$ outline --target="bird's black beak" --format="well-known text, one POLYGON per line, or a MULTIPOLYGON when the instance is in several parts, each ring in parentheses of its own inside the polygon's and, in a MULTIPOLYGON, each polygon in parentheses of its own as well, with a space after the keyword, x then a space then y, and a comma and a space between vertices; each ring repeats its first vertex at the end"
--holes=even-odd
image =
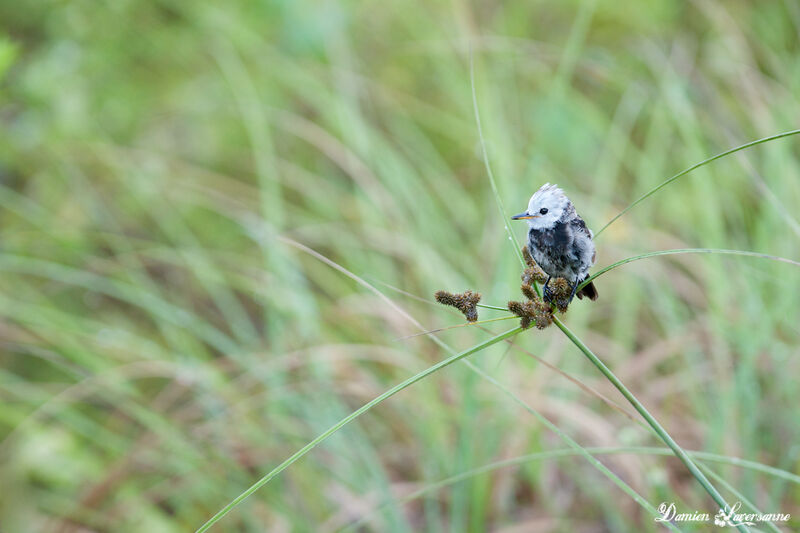
POLYGON ((518 214, 511 217, 512 220, 520 220, 536 218, 535 216, 532 216, 527 213, 529 212, 525 212, 518 214))

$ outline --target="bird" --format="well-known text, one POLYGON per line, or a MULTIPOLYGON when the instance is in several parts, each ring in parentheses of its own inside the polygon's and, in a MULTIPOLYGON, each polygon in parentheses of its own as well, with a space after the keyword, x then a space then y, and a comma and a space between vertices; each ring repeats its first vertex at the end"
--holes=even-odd
POLYGON ((593 240, 593 234, 584 221, 577 213, 571 201, 557 185, 546 183, 530 197, 527 210, 510 218, 514 220, 526 220, 529 226, 527 246, 532 257, 548 276, 543 288, 544 301, 551 301, 553 296, 548 286, 551 278, 563 278, 573 285, 569 303, 577 295, 580 300, 586 295, 592 301, 597 300, 598 294, 593 281, 576 292, 578 286, 589 277, 589 270, 596 260, 596 252, 593 240))

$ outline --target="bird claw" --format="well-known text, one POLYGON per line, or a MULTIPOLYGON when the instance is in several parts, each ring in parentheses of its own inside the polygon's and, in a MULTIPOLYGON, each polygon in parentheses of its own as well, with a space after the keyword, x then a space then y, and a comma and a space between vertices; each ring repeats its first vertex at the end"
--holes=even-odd
POLYGON ((543 289, 542 300, 547 303, 552 303, 554 299, 554 295, 553 291, 550 287, 546 286, 543 289))
POLYGON ((567 306, 571 303, 575 296, 578 285, 578 278, 576 278, 572 285, 572 289, 567 306))

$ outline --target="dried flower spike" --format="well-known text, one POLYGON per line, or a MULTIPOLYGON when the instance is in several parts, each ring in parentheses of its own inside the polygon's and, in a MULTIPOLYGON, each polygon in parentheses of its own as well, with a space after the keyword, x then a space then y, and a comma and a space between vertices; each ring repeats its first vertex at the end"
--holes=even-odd
POLYGON ((528 285, 535 281, 536 282, 542 284, 547 280, 547 276, 542 269, 537 266, 529 267, 524 270, 521 276, 523 283, 528 285))
POLYGON ((527 302, 509 301, 507 305, 509 311, 521 318, 520 325, 523 329, 528 329, 534 320, 534 309, 531 302, 527 302))
POLYGON ((551 280, 548 288, 551 295, 550 301, 555 304, 559 311, 565 313, 570 302, 571 291, 572 287, 566 279, 562 278, 555 278, 551 280))
POLYGON ((527 267, 523 272, 521 278, 524 284, 529 285, 533 282, 541 283, 543 284, 547 279, 547 275, 536 263, 533 259, 529 251, 527 246, 522 248, 522 255, 527 267))
POLYGON ((537 329, 543 329, 553 323, 553 316, 551 306, 537 299, 537 300, 533 302, 534 310, 534 318, 537 329))
POLYGON ((474 322, 478 320, 477 305, 481 298, 481 294, 470 290, 457 294, 450 293, 439 289, 435 294, 436 301, 442 304, 454 307, 463 313, 469 322, 474 322))
POLYGON ((524 296, 529 300, 535 301, 539 300, 539 297, 530 285, 524 283, 521 287, 521 291, 524 296))
POLYGON ((534 301, 519 302, 515 301, 508 301, 508 310, 521 318, 520 325, 523 329, 528 329, 533 323, 539 329, 543 329, 551 324, 553 320, 552 313, 550 306, 538 299, 534 301))
POLYGON ((522 253, 523 258, 525 262, 528 267, 535 267, 537 266, 530 253, 528 246, 523 246, 521 251, 522 253))

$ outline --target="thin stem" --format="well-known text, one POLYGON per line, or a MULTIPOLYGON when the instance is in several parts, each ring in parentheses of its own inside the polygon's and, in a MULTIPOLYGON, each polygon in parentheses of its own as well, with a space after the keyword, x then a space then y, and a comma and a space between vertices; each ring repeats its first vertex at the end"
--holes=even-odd
POLYGON ((476 304, 477 307, 496 310, 504 311, 508 312, 508 308, 506 307, 495 306, 483 304, 476 304))
MULTIPOLYGON (((553 321, 562 331, 621 393, 641 415, 657 434, 684 464, 708 493, 721 508, 726 510, 730 508, 725 500, 685 451, 681 448, 661 425, 616 376, 574 333, 555 316, 553 321)), ((740 531, 750 531, 745 525, 737 526, 740 531)))
MULTIPOLYGON (((586 459, 591 464, 607 477, 641 506, 655 516, 660 515, 652 505, 584 448, 552 422, 502 385, 497 380, 469 361, 464 360, 464 363, 486 380, 500 387, 507 395, 524 409, 535 416, 542 424, 556 434, 574 450, 586 459)), ((673 524, 665 521, 661 524, 673 531, 681 531, 673 524)))
POLYGON ((522 327, 516 327, 459 353, 455 354, 409 378, 378 396, 338 422, 296 452, 234 499, 199 528, 196 533, 201 533, 207 530, 245 499, 251 495, 277 475, 350 422, 398 392, 419 381, 439 370, 474 353, 482 350, 522 331, 522 327))
POLYGON ((479 326, 488 323, 513 319, 518 318, 516 315, 511 315, 507 316, 473 322, 467 322, 455 325, 453 325, 425 331, 397 338, 395 341, 404 340, 420 336, 428 335, 448 330, 462 328, 472 326, 479 326))
POLYGON ((473 106, 484 163, 497 206, 500 213, 501 219, 509 239, 514 246, 517 255, 524 269, 525 262, 518 242, 508 223, 509 218, 506 213, 489 161, 486 145, 483 135, 476 93, 474 73, 474 59, 471 47, 470 49, 470 81, 471 85, 473 106))
MULTIPOLYGON (((341 531, 352 531, 369 521, 371 517, 394 502, 405 504, 434 491, 465 480, 506 467, 522 465, 534 461, 552 459, 558 459, 582 455, 579 450, 568 448, 557 449, 523 455, 486 464, 426 485, 399 499, 385 501, 363 515, 358 520, 347 525, 341 531)), ((695 459, 747 468, 795 483, 800 484, 800 476, 763 464, 734 457, 719 455, 711 453, 687 450, 688 454, 695 459)), ((668 448, 633 446, 629 447, 590 447, 582 448, 591 455, 621 455, 626 454, 664 456, 674 456, 673 451, 668 448)), ((710 470, 706 470, 709 475, 722 483, 722 479, 710 470)), ((698 464, 702 468, 707 469, 706 465, 698 464)))
MULTIPOLYGON (((743 494, 717 474, 713 470, 707 466, 700 463, 698 465, 708 476, 712 478, 741 502, 746 505, 756 513, 760 515, 763 515, 759 508, 743 494)), ((762 524, 775 533, 782 533, 771 521, 763 521, 762 524)))
POLYGON ((672 182, 694 170, 721 158, 744 149, 760 144, 785 137, 791 136, 800 133, 800 129, 797 129, 756 140, 734 148, 711 157, 684 170, 667 179, 632 203, 603 226, 600 230, 596 232, 594 237, 596 238, 610 225, 637 205, 652 195, 672 182))
POLYGON ((735 255, 753 257, 781 262, 796 266, 800 266, 800 262, 778 256, 771 255, 755 252, 735 250, 699 248, 691 248, 689 249, 681 249, 665 250, 650 252, 626 258, 616 262, 601 269, 589 277, 579 285, 577 290, 579 290, 599 276, 611 270, 628 263, 656 256, 684 254, 705 253, 710 254, 735 255))

